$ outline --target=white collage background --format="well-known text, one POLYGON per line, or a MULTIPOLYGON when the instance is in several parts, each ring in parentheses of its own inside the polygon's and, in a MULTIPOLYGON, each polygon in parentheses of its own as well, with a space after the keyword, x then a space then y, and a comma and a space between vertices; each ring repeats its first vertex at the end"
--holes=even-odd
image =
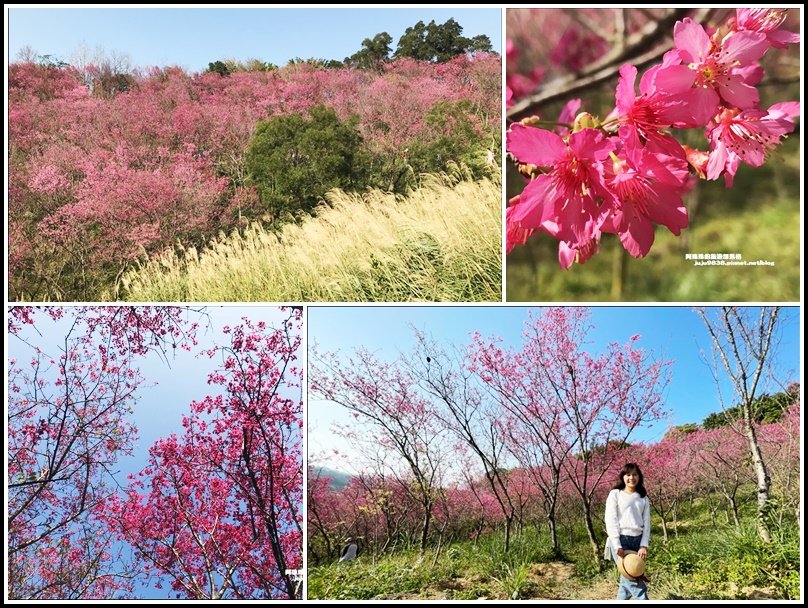
POLYGON ((311 602, 609 601, 627 599, 746 602, 802 599, 802 83, 801 8, 435 7, 45 7, 6 6, 6 519, 5 600, 16 604, 32 600, 311 602))

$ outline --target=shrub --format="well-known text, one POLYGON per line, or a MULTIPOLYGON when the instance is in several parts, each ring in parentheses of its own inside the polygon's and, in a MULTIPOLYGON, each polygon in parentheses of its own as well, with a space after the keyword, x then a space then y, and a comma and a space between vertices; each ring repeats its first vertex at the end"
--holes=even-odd
POLYGON ((309 120, 298 114, 283 115, 259 122, 246 156, 247 171, 272 221, 276 221, 285 214, 311 210, 327 191, 338 188, 349 192, 364 187, 368 161, 362 146, 362 138, 356 128, 358 119, 354 118, 345 123, 341 122, 333 109, 321 105, 311 108, 309 120))

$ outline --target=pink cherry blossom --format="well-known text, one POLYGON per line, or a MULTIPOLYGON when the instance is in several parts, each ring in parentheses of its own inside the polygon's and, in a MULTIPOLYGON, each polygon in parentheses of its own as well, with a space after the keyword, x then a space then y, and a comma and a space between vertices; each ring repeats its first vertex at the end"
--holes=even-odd
POLYGON ((513 207, 512 221, 524 229, 542 229, 574 248, 582 246, 593 239, 600 224, 609 212, 614 197, 606 187, 603 174, 603 162, 614 149, 614 144, 595 129, 585 129, 571 134, 566 142, 556 133, 515 123, 507 133, 507 148, 519 161, 551 169, 530 182, 522 193, 519 205, 513 207))
POLYGON ((620 124, 634 128, 645 140, 659 133, 661 129, 673 126, 683 126, 693 121, 692 111, 684 100, 661 92, 654 86, 653 73, 642 78, 640 84, 640 96, 636 95, 634 85, 637 74, 637 67, 627 64, 620 68, 620 76, 616 91, 616 109, 620 124))
POLYGON ((603 230, 616 232, 626 250, 634 257, 643 257, 649 252, 654 240, 654 223, 662 224, 677 236, 688 223, 688 216, 681 197, 686 190, 686 182, 668 170, 655 154, 635 142, 628 142, 619 154, 620 160, 614 163, 614 175, 608 182, 608 186, 615 196, 617 203, 614 208, 614 213, 604 225, 603 230))
POLYGON ((777 48, 786 48, 788 44, 799 43, 800 35, 792 32, 779 29, 786 19, 786 11, 782 9, 758 8, 737 8, 736 13, 736 18, 733 26, 736 31, 748 31, 761 33, 765 35, 770 45, 777 48))
POLYGON ((677 22, 674 28, 674 41, 683 65, 674 65, 662 68, 655 74, 655 84, 663 91, 674 95, 687 93, 685 99, 691 104, 694 115, 699 123, 704 124, 717 112, 719 102, 723 101, 733 107, 746 108, 754 107, 759 101, 758 91, 747 83, 736 71, 761 58, 769 47, 765 34, 749 31, 732 32, 721 40, 711 40, 703 26, 688 18, 677 22))
POLYGON ((784 136, 795 129, 794 118, 799 115, 799 102, 786 102, 771 106, 767 112, 760 110, 723 110, 717 117, 713 127, 708 127, 708 134, 711 144, 706 174, 708 179, 717 179, 724 174, 726 187, 730 187, 741 162, 754 167, 762 166, 768 154, 779 144, 784 136))
POLYGON ((513 211, 516 205, 520 203, 521 196, 518 195, 510 199, 508 208, 506 211, 506 253, 510 253, 516 245, 522 245, 535 233, 536 229, 527 229, 523 228, 512 219, 513 211))

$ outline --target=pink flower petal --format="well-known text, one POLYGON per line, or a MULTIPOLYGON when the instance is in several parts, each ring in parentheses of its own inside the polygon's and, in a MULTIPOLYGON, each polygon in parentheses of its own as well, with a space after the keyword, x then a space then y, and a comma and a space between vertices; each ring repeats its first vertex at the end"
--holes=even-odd
POLYGON ((787 44, 800 43, 800 34, 782 30, 777 30, 768 32, 767 36, 772 45, 778 48, 785 48, 787 44))
POLYGON ((800 102, 792 101, 788 102, 781 102, 771 106, 768 111, 769 115, 775 115, 782 114, 787 116, 792 119, 798 117, 800 114, 800 102))
POLYGON ((588 158, 597 160, 601 160, 607 157, 615 148, 615 144, 604 136, 601 132, 595 129, 587 128, 570 135, 569 140, 569 145, 577 158, 588 158))
POLYGON ((706 174, 708 180, 716 180, 724 170, 728 156, 728 152, 726 148, 723 144, 718 144, 716 148, 710 152, 708 161, 706 174))
POLYGON ((558 258, 560 267, 565 270, 570 268, 575 261, 576 251, 568 246, 564 241, 559 241, 558 258))
POLYGON ((658 224, 666 226, 675 236, 680 235, 682 229, 686 228, 688 224, 688 217, 686 209, 682 203, 681 195, 674 190, 661 187, 657 187, 656 192, 657 196, 648 200, 647 202, 650 219, 658 224))
POLYGON ((741 109, 750 108, 757 106, 759 102, 759 93, 757 89, 747 84, 737 76, 731 76, 724 80, 719 82, 718 87, 722 98, 736 107, 741 109))
POLYGON ((704 125, 714 117, 717 111, 720 98, 713 88, 696 88, 691 91, 689 98, 692 114, 695 119, 697 124, 704 125))
POLYGON ((509 209, 513 209, 510 218, 524 229, 539 228, 544 221, 552 217, 554 212, 554 198, 555 192, 550 175, 540 175, 526 186, 520 197, 521 203, 509 209))
MULTIPOLYGON (((581 107, 582 102, 580 98, 574 98, 567 102, 562 109, 558 119, 558 123, 563 123, 572 124, 581 107)), ((567 127, 559 125, 555 129, 557 133, 564 135, 569 133, 570 129, 567 127)))
POLYGON ((670 94, 675 94, 684 92, 690 89, 695 81, 696 77, 696 73, 687 66, 683 65, 678 65, 660 69, 656 73, 653 84, 656 88, 662 92, 670 94))
POLYGON ((518 123, 511 126, 506 135, 507 150, 521 162, 534 164, 543 167, 550 166, 562 158, 566 150, 566 146, 561 138, 556 134, 550 131, 526 126, 518 123))
POLYGON ((719 56, 722 63, 731 64, 736 61, 744 65, 761 58, 769 47, 765 34, 748 31, 742 31, 738 32, 734 32, 726 37, 723 42, 721 51, 719 56))
POLYGON ((654 240, 654 231, 653 224, 649 221, 645 221, 639 218, 634 217, 630 222, 627 230, 619 235, 621 242, 626 250, 634 257, 644 257, 649 252, 654 240))
POLYGON ((752 63, 743 67, 733 69, 733 75, 738 75, 747 85, 754 86, 760 83, 765 73, 763 67, 758 63, 752 63))
POLYGON ((676 23, 674 29, 674 41, 676 46, 681 52, 683 60, 689 63, 694 62, 700 62, 708 55, 710 48, 710 41, 709 37, 702 26, 688 17, 676 23))
POLYGON ((620 75, 616 91, 616 103, 618 110, 622 113, 627 113, 631 108, 636 98, 634 87, 637 74, 637 69, 633 65, 627 64, 620 67, 620 75))

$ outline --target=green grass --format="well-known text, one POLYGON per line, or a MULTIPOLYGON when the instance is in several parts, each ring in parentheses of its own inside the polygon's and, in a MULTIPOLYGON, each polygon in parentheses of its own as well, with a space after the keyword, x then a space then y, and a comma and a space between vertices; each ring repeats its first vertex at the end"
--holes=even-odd
POLYGON ((422 186, 404 197, 374 191, 363 194, 328 193, 329 206, 323 207, 315 217, 305 219, 299 224, 287 224, 276 233, 256 225, 242 232, 220 237, 203 249, 177 249, 145 263, 124 277, 124 298, 131 301, 391 301, 501 301, 501 188, 498 177, 470 182, 459 173, 454 176, 425 176, 422 186))
POLYGON ((564 272, 557 264, 557 242, 549 237, 538 236, 525 247, 517 247, 507 258, 507 301, 758 301, 789 302, 799 300, 800 267, 799 136, 786 140, 781 157, 771 158, 762 168, 741 167, 733 188, 727 190, 722 182, 700 182, 698 186, 698 204, 694 213, 691 208, 691 226, 677 238, 663 227, 656 230, 656 240, 647 258, 635 259, 622 252, 622 248, 614 235, 603 235, 600 253, 582 265, 576 265, 564 272), (746 261, 773 261, 775 266, 694 266, 693 261, 685 259, 686 253, 740 253, 746 261), (626 264, 620 293, 614 290, 614 269, 621 261, 626 264))
MULTIPOLYGON (((421 559, 415 550, 379 556, 362 555, 356 562, 343 566, 329 565, 309 568, 307 593, 310 599, 500 599, 610 600, 615 597, 618 581, 616 569, 607 566, 603 571, 593 558, 583 526, 577 524, 561 532, 563 559, 551 556, 546 528, 527 527, 521 536, 513 536, 511 551, 504 554, 503 534, 486 534, 475 543, 471 541, 456 542, 443 550, 435 561, 433 548, 421 559)), ((800 571, 800 542, 798 526, 792 521, 782 528, 773 529, 774 541, 768 545, 761 544, 755 532, 752 508, 745 509, 742 528, 726 525, 713 526, 703 501, 695 501, 693 507, 682 507, 678 536, 672 532, 668 544, 663 543, 660 521, 654 515, 648 569, 650 578, 649 593, 652 599, 799 599, 800 571)))

